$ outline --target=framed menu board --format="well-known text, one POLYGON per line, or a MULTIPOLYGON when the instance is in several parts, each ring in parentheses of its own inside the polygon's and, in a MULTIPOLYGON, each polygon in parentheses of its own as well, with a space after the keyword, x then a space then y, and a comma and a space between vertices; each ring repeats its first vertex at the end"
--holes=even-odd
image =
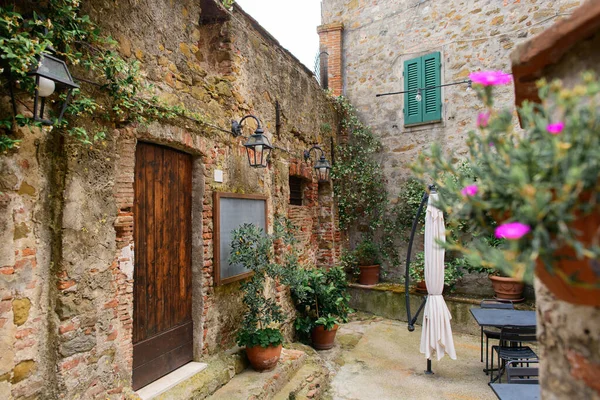
POLYGON ((267 232, 267 197, 262 195, 215 192, 213 217, 214 221, 214 285, 222 285, 246 278, 253 272, 240 264, 230 264, 228 260, 231 253, 231 245, 232 231, 245 223, 251 223, 267 232))

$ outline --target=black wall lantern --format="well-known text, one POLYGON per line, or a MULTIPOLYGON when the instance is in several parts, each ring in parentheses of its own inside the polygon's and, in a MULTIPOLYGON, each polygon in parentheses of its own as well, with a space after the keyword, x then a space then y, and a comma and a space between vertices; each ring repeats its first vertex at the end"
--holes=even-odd
POLYGON ((328 182, 330 178, 329 176, 331 168, 330 164, 325 157, 324 152, 320 146, 316 145, 307 150, 304 151, 304 158, 306 162, 310 157, 310 153, 314 150, 320 150, 320 156, 319 160, 315 163, 314 168, 317 174, 318 180, 320 182, 328 182))
MULTIPOLYGON (((44 125, 52 125, 52 120, 43 117, 46 104, 46 98, 52 95, 56 89, 67 89, 66 97, 61 107, 57 122, 61 121, 72 95, 72 90, 80 87, 73 80, 65 62, 56 57, 49 52, 45 52, 40 55, 38 63, 28 74, 35 80, 34 105, 33 114, 34 120, 40 122, 44 125)), ((14 93, 12 89, 13 83, 11 79, 11 94, 13 105, 13 110, 16 115, 16 107, 14 93)))
POLYGON ((247 151, 248 159, 250 166, 256 168, 266 168, 268 165, 268 160, 270 153, 273 148, 268 138, 265 136, 259 119, 252 115, 246 115, 239 122, 235 121, 232 121, 232 132, 235 137, 241 136, 242 132, 241 131, 242 123, 248 118, 254 119, 257 123, 257 128, 254 133, 254 134, 249 137, 247 142, 244 145, 247 151))

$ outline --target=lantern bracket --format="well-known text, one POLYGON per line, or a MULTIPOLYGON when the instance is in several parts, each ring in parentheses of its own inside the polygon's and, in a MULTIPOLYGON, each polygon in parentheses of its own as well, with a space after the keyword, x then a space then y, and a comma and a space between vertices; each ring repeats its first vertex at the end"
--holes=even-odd
POLYGON ((252 115, 246 115, 238 122, 234 120, 232 120, 232 126, 231 131, 234 137, 238 137, 242 135, 242 131, 241 130, 243 121, 247 119, 247 118, 251 118, 255 120, 257 123, 257 131, 262 131, 260 120, 256 117, 252 115))

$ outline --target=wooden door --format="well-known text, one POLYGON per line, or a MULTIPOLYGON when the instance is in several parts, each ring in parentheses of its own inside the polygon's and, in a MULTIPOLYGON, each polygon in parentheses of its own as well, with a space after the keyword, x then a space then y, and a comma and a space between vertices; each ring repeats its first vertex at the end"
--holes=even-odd
POLYGON ((154 144, 138 143, 136 151, 135 172, 134 231, 135 253, 133 333, 133 390, 144 386, 192 360, 193 354, 192 336, 191 257, 191 217, 192 161, 190 155, 154 144))

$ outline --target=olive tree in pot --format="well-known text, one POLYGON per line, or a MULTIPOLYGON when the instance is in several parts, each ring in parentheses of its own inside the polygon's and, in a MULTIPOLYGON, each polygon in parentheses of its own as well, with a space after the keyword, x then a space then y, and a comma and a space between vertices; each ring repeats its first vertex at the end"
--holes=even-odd
POLYGON ((374 285, 378 283, 380 278, 379 249, 377 245, 370 239, 363 239, 356 247, 354 252, 357 260, 360 271, 358 283, 362 285, 374 285))
POLYGON ((251 224, 244 224, 232 232, 232 250, 229 262, 233 264, 242 264, 254 272, 252 276, 241 284, 243 292, 243 300, 246 310, 241 328, 238 332, 237 339, 238 346, 246 346, 246 353, 253 368, 258 371, 269 370, 275 367, 279 359, 282 347, 283 339, 279 326, 283 318, 281 309, 274 299, 268 296, 265 289, 268 278, 277 279, 283 266, 277 263, 274 251, 274 241, 280 238, 278 234, 268 235, 261 229, 251 224))
POLYGON ((333 347, 338 325, 343 322, 347 322, 348 314, 352 311, 349 306, 349 297, 345 273, 341 267, 335 267, 325 271, 318 269, 297 269, 294 277, 288 281, 297 311, 297 316, 295 326, 300 339, 305 342, 311 342, 313 347, 318 350, 327 350, 333 347))

